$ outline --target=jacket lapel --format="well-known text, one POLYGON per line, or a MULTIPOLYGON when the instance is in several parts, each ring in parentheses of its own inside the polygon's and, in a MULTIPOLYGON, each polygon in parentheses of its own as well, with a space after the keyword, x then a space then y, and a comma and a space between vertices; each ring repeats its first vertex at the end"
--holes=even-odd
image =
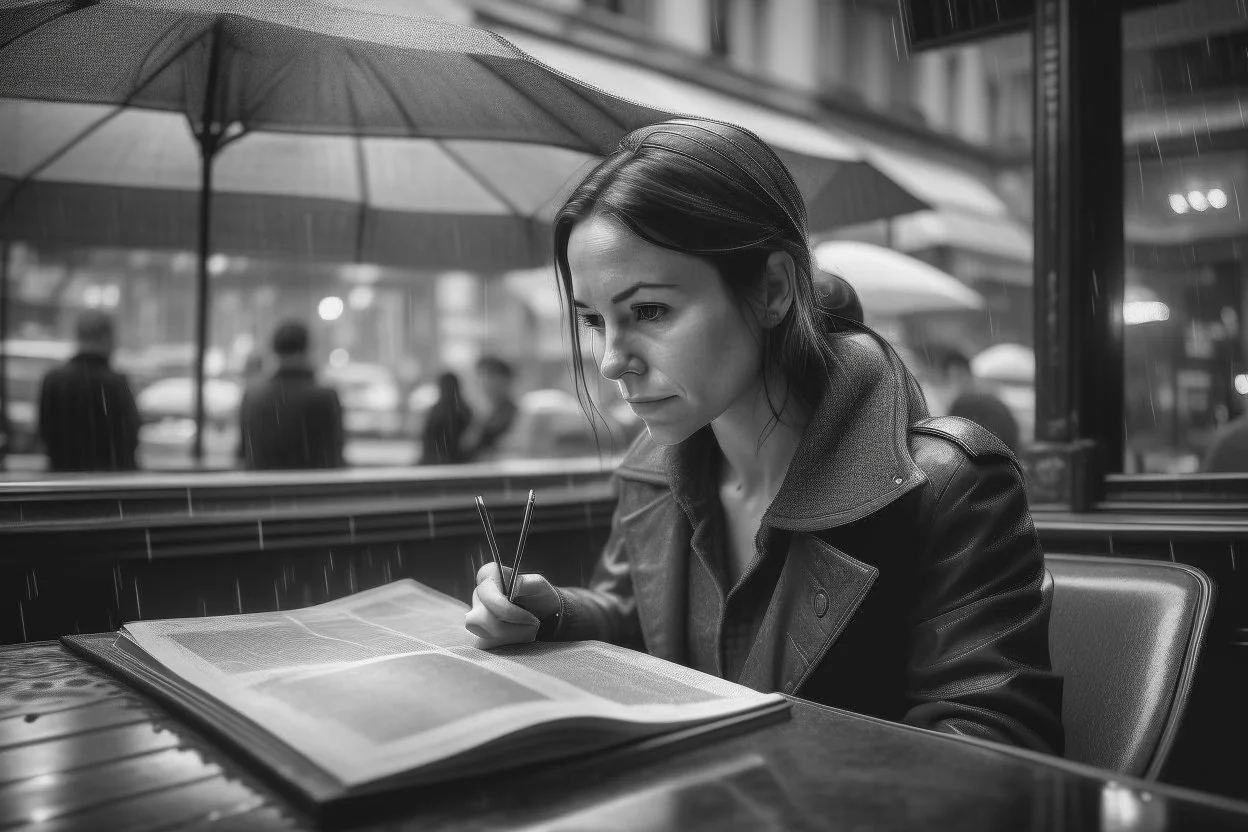
POLYGON ((630 568, 642 631, 647 651, 651 654, 670 661, 683 662, 686 654, 685 620, 690 531, 686 515, 665 489, 657 498, 621 518, 620 522, 624 533, 630 558, 630 568))
POLYGON ((794 533, 777 587, 738 680, 742 684, 757 690, 778 690, 788 694, 794 694, 838 638, 867 595, 879 573, 877 568, 861 562, 810 534, 794 533))

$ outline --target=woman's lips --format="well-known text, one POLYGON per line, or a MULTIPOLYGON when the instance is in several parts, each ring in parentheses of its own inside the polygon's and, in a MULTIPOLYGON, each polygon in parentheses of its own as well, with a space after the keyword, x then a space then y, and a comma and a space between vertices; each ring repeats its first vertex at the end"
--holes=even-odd
POLYGON ((658 408, 674 399, 674 397, 668 397, 645 399, 626 400, 630 407, 636 412, 641 412, 650 411, 658 408))

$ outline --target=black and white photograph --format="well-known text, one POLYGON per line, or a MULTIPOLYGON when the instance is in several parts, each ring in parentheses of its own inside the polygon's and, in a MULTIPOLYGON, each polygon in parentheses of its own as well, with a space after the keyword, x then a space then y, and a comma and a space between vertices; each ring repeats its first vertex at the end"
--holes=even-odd
POLYGON ((4 832, 803 832, 849 830, 1129 832, 1248 830, 1248 4, 1245 0, 0 0, 0 829, 4 832))

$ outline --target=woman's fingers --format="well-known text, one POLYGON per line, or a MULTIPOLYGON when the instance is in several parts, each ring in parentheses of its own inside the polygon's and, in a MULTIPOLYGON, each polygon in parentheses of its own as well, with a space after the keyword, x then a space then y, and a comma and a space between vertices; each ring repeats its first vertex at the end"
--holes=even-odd
POLYGON ((471 609, 465 616, 465 628, 478 638, 478 648, 487 649, 507 644, 527 643, 535 640, 539 625, 536 618, 526 611, 512 605, 503 597, 495 584, 489 580, 484 580, 474 592, 471 609), (496 608, 503 608, 506 616, 523 619, 517 621, 498 615, 482 596, 492 596, 490 602, 496 608))
POLYGON ((512 572, 511 567, 503 567, 500 575, 499 565, 492 560, 486 562, 478 571, 476 575, 476 584, 479 585, 483 582, 488 580, 493 582, 501 588, 502 577, 505 576, 509 579, 512 572))
POLYGON ((503 593, 499 584, 491 580, 487 580, 478 584, 474 594, 474 605, 479 601, 489 613, 502 622, 510 624, 526 625, 536 627, 540 625, 539 619, 529 611, 512 603, 503 593))

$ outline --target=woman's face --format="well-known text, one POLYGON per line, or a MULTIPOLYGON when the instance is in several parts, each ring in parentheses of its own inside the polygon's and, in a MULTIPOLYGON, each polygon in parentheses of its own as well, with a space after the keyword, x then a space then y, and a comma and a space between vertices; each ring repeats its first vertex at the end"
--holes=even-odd
POLYGON ((742 310, 714 266, 700 258, 656 246, 638 237, 613 218, 597 216, 579 222, 571 232, 567 250, 576 311, 583 325, 594 331, 594 349, 603 376, 615 382, 634 413, 644 421, 654 440, 663 446, 678 443, 714 420, 735 409, 749 415, 762 382, 761 330, 748 312, 742 310))

